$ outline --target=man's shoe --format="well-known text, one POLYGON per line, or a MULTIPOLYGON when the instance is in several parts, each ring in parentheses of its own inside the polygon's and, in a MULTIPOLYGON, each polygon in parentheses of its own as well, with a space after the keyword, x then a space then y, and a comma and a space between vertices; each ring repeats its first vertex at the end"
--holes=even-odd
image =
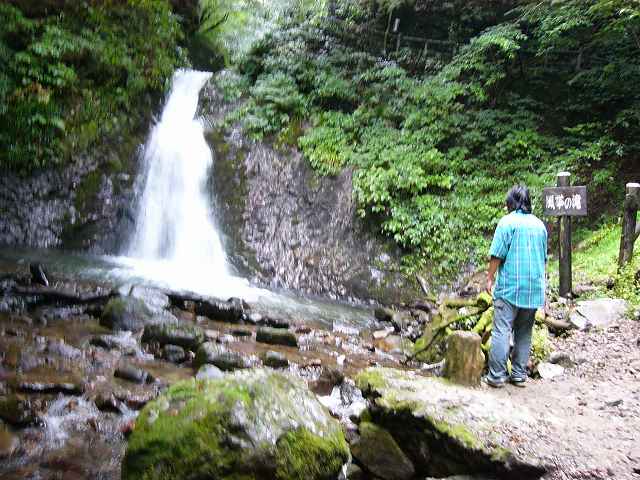
POLYGON ((517 387, 522 388, 526 387, 526 381, 525 379, 515 378, 510 378, 509 381, 512 385, 517 387))
POLYGON ((485 375, 481 379, 482 382, 488 385, 493 388, 502 388, 506 385, 504 381, 500 382, 497 382, 492 380, 485 375))

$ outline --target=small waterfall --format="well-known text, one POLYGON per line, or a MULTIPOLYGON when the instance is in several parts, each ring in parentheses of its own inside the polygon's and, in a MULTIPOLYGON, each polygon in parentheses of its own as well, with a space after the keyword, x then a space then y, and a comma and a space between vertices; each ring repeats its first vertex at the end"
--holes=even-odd
POLYGON ((198 105, 199 92, 210 77, 211 73, 188 70, 177 70, 173 77, 172 88, 160 120, 153 128, 144 149, 144 184, 138 207, 135 230, 127 254, 135 270, 143 276, 161 281, 173 287, 212 292, 222 295, 230 294, 230 282, 237 285, 240 279, 231 276, 229 265, 215 224, 207 183, 213 164, 212 153, 204 137, 204 129, 200 120, 195 117, 198 105))

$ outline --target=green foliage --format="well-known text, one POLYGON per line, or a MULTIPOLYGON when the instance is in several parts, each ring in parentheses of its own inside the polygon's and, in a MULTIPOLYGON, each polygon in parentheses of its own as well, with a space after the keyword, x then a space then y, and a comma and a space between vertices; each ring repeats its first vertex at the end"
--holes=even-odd
MULTIPOLYGON (((235 115, 255 137, 291 137, 301 124, 305 128, 296 143, 319 174, 334 175, 347 166, 354 169, 353 188, 358 213, 404 249, 407 273, 426 268, 439 278, 456 276, 464 265, 483 263, 491 233, 503 211, 505 191, 515 183, 526 183, 532 191, 535 212, 541 214, 537 200, 543 186, 551 184, 558 170, 569 169, 596 191, 606 191, 610 202, 620 195, 619 174, 640 152, 640 94, 634 86, 640 72, 640 19, 638 4, 613 0, 568 0, 561 2, 547 1, 526 4, 507 22, 497 9, 491 26, 486 26, 435 73, 416 74, 396 63, 357 49, 328 27, 325 31, 312 22, 285 25, 265 38, 240 62, 239 69, 250 84, 248 102, 235 115)), ((375 10, 370 2, 338 1, 337 13, 350 25, 370 22, 375 10)), ((491 12, 480 15, 475 9, 452 20, 453 37, 491 20, 491 12)), ((405 2, 380 3, 378 27, 388 24, 388 10, 398 8, 405 2)), ((464 10, 462 2, 455 2, 454 9, 464 10)))
POLYGON ((125 2, 106 1, 95 5, 71 2, 65 5, 60 12, 41 17, 27 18, 19 8, 6 4, 0 5, 0 55, 3 65, 0 81, 0 166, 24 173, 66 160, 72 151, 90 146, 100 135, 113 131, 123 124, 132 124, 133 107, 147 94, 162 91, 168 78, 176 67, 186 62, 177 45, 181 35, 181 30, 167 3, 148 0, 129 0, 125 2))

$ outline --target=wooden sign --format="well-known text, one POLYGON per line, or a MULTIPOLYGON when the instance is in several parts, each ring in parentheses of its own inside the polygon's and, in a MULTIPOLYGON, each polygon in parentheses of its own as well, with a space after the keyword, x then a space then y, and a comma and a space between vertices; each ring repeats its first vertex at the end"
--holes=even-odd
POLYGON ((587 215, 587 192, 585 186, 560 186, 556 187, 543 188, 543 198, 544 214, 548 216, 583 216, 587 215))

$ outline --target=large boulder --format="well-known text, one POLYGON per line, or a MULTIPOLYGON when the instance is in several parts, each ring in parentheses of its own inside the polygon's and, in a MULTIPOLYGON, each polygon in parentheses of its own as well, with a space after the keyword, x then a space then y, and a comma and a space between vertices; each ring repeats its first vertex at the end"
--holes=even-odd
POLYGON ((417 476, 421 478, 428 476, 443 477, 460 474, 488 474, 503 478, 539 478, 549 467, 541 461, 559 449, 559 445, 524 444, 523 441, 535 442, 541 427, 539 417, 520 404, 504 397, 497 396, 491 391, 461 387, 435 377, 422 377, 412 372, 377 367, 364 370, 356 378, 357 385, 371 401, 369 417, 373 423, 387 430, 415 467, 417 476))
POLYGON ((142 299, 130 296, 112 298, 105 306, 100 321, 101 325, 113 330, 140 331, 148 325, 163 324, 175 324, 179 321, 167 311, 158 311, 154 312, 142 299))
POLYGON ((604 327, 612 323, 620 321, 626 314, 629 308, 628 303, 624 300, 620 299, 600 298, 602 299, 587 300, 578 302, 575 309, 570 316, 570 323, 576 328, 583 330, 592 327, 604 327))
POLYGON ((339 423, 330 416, 302 381, 291 376, 265 369, 255 369, 230 374, 219 380, 191 380, 178 383, 143 409, 130 436, 122 467, 122 480, 185 478, 214 478, 218 480, 242 479, 248 480, 332 480, 338 477, 342 466, 349 460, 349 451, 339 423))

